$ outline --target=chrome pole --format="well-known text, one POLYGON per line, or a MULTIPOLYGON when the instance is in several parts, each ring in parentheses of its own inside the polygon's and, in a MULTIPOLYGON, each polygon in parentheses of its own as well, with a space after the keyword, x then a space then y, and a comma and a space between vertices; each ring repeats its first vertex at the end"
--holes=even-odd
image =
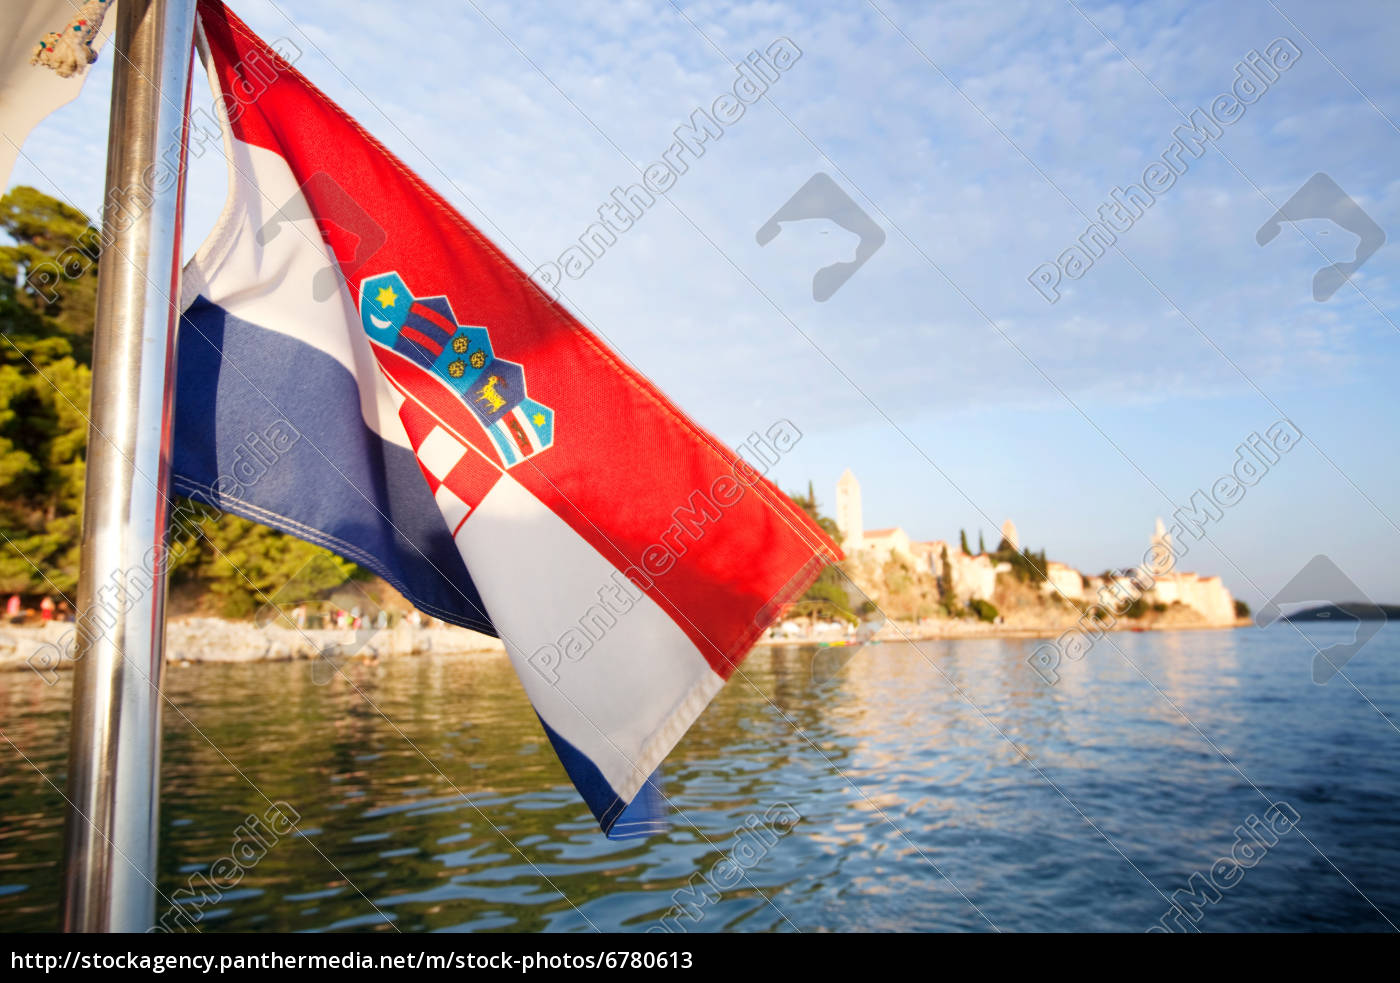
POLYGON ((105 54, 114 61, 101 261, 97 303, 80 574, 68 786, 63 925, 67 931, 146 931, 155 914, 161 700, 173 374, 180 280, 180 248, 187 118, 195 0, 120 0, 115 43, 105 54))

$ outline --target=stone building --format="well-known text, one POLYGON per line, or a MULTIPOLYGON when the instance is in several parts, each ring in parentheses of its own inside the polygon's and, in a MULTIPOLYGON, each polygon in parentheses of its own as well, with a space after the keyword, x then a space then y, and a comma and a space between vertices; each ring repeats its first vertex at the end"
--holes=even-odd
POLYGON ((1042 588, 1045 593, 1061 596, 1067 599, 1082 599, 1084 595, 1084 580, 1079 571, 1065 564, 1055 561, 1048 561, 1046 565, 1047 578, 1042 588))
POLYGON ((916 559, 909 536, 900 526, 870 530, 863 533, 863 552, 872 555, 881 560, 900 559, 912 562, 916 559))
POLYGON ((1218 576, 1208 577, 1188 572, 1179 572, 1174 569, 1171 537, 1159 516, 1156 521, 1144 577, 1151 580, 1153 586, 1144 597, 1148 602, 1167 604, 1180 603, 1196 610, 1211 624, 1232 624, 1236 618, 1233 597, 1218 576))
POLYGON ((1011 549, 1018 551, 1022 548, 1017 528, 1014 522, 1009 518, 1006 519, 1001 528, 1001 536, 1009 545, 1011 549))
POLYGON ((943 554, 946 547, 955 598, 965 606, 973 597, 991 601, 996 587, 996 577, 999 569, 987 555, 972 556, 942 541, 927 541, 914 544, 915 551, 928 558, 927 571, 937 578, 941 578, 943 571, 943 554))
POLYGON ((1206 577, 1192 573, 1169 573, 1157 578, 1153 588, 1149 593, 1149 601, 1168 604, 1179 602, 1200 612, 1209 623, 1223 625, 1235 622, 1234 599, 1219 576, 1206 577))

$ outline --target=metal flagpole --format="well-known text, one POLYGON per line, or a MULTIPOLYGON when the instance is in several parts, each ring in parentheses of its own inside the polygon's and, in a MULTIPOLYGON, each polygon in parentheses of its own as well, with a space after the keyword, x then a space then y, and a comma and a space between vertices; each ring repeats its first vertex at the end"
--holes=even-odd
POLYGON ((69 760, 63 925, 67 931, 145 931, 154 925, 159 792, 160 690, 163 666, 166 551, 173 376, 178 308, 186 126, 195 11, 195 0, 120 0, 112 56, 114 64, 101 260, 97 302, 76 641, 71 743, 69 760))

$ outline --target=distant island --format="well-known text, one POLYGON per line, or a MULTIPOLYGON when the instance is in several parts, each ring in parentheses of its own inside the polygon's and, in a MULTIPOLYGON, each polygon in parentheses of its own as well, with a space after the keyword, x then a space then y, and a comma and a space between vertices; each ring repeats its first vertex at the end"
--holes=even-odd
POLYGON ((1386 621, 1394 619, 1400 621, 1400 605, 1388 605, 1365 602, 1344 602, 1333 604, 1325 604, 1304 609, 1284 616, 1283 620, 1291 622, 1320 622, 1334 620, 1386 621))

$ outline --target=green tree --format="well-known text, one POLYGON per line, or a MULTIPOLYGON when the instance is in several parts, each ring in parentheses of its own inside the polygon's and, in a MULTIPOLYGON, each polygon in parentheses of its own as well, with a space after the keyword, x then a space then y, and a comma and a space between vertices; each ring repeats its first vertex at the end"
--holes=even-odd
POLYGON ((845 585, 845 579, 835 567, 828 565, 794 608, 794 614, 822 619, 837 619, 854 623, 860 620, 850 610, 851 604, 845 585))
POLYGON ((1044 582, 1047 578, 1047 563, 1043 549, 1038 553, 1032 551, 1025 547, 1020 554, 1020 562, 1025 574, 1025 579, 1031 582, 1044 582))
POLYGON ((241 517, 226 515, 202 528, 202 542, 193 563, 186 567, 217 601, 222 612, 231 616, 248 616, 265 604, 287 605, 318 597, 357 575, 357 566, 313 544, 284 535, 241 517))
POLYGON ((978 537, 979 541, 978 552, 979 555, 984 555, 986 551, 985 549, 985 545, 982 531, 979 528, 978 537))
POLYGON ((939 577, 939 587, 941 599, 946 602, 954 600, 954 586, 948 549, 945 543, 941 551, 941 569, 939 577))
POLYGON ((8 544, 0 558, 0 590, 26 593, 71 594, 77 583, 90 369, 92 317, 96 302, 97 232, 80 212, 31 188, 17 187, 0 199, 0 228, 12 241, 0 247, 0 530, 8 544), (43 292, 30 285, 30 279, 44 284, 43 292))
MULTIPOLYGON (((800 616, 829 619, 834 618, 858 623, 859 618, 851 612, 851 601, 847 588, 847 578, 834 566, 828 564, 790 613, 800 616)), ((824 531, 835 540, 840 540, 839 528, 834 520, 822 514, 810 480, 806 493, 789 492, 789 497, 824 531)))
POLYGON ((960 529, 960 548, 963 554, 971 554, 965 529, 960 529))
POLYGON ((81 211, 30 187, 18 186, 0 198, 0 227, 14 243, 0 248, 0 278, 16 289, 13 298, 42 320, 5 318, 4 304, 0 302, 0 317, 5 319, 4 331, 15 333, 18 340, 47 340, 49 357, 71 354, 81 364, 90 365, 100 254, 100 235, 81 211), (67 342, 69 350, 61 352, 59 342, 67 342))
POLYGON ((979 598, 974 598, 969 603, 968 607, 980 620, 989 623, 994 623, 999 616, 999 612, 997 608, 989 602, 979 598))
MULTIPOLYGON (((81 212, 30 187, 16 187, 0 199, 0 229, 11 241, 0 246, 0 532, 8 545, 0 551, 0 592, 71 595, 77 585, 94 320, 98 269, 101 263, 100 234, 81 212)), ((219 516, 214 510, 185 503, 198 519, 172 531, 172 582, 195 584, 229 614, 248 614, 272 592, 301 592, 307 599, 361 574, 356 567, 320 548, 240 518, 219 516)))
POLYGON ((1048 563, 1045 551, 1033 552, 1028 547, 1018 551, 1012 548, 1007 540, 1003 538, 997 551, 990 556, 996 563, 1006 563, 1010 566, 1012 576, 1023 582, 1038 583, 1047 580, 1048 563))
POLYGON ((821 513, 819 504, 815 496, 811 481, 805 495, 799 492, 789 492, 789 497, 827 534, 839 542, 840 538, 840 532, 839 527, 835 521, 821 513))

